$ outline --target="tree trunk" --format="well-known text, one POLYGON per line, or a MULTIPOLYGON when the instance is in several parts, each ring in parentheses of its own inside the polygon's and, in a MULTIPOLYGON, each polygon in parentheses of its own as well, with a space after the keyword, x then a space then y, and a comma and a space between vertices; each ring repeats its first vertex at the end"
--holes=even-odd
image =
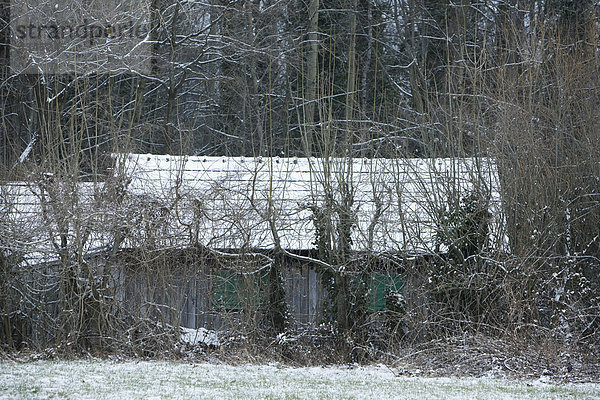
POLYGON ((319 0, 310 0, 309 9, 309 50, 306 75, 307 77, 306 92, 304 98, 304 149, 307 156, 311 156, 314 135, 315 131, 314 127, 317 92, 318 62, 318 54, 319 48, 318 43, 318 31, 319 27, 318 20, 319 0))

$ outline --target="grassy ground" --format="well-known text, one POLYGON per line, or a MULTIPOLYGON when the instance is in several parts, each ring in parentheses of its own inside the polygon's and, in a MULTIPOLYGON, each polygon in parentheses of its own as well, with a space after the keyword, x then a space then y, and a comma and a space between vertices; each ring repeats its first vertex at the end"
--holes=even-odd
POLYGON ((40 399, 45 398, 94 399, 185 399, 189 398, 240 399, 337 399, 341 398, 406 399, 600 399, 600 384, 554 384, 540 380, 520 381, 485 378, 448 378, 398 377, 385 367, 290 368, 273 365, 248 365, 238 366, 207 364, 191 364, 171 362, 116 362, 94 360, 90 361, 41 361, 22 363, 10 361, 0 361, 0 399, 40 399))

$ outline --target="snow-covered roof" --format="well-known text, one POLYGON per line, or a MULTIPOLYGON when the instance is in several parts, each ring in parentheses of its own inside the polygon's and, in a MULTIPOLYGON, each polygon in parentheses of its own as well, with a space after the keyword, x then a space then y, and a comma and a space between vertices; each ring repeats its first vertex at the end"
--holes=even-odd
POLYGON ((0 249, 8 254, 19 254, 24 264, 36 264, 55 261, 59 258, 56 244, 60 243, 60 233, 66 237, 71 255, 76 251, 88 254, 109 242, 110 231, 103 229, 102 220, 107 220, 107 213, 102 208, 102 203, 97 195, 105 183, 82 182, 73 185, 63 182, 35 182, 11 182, 0 185, 0 213, 3 217, 0 221, 0 249))
POLYGON ((329 210, 334 213, 333 220, 338 220, 337 210, 346 210, 354 225, 352 232, 352 247, 356 250, 391 251, 434 251, 437 217, 451 203, 475 190, 490 199, 490 210, 492 214, 492 240, 497 240, 501 220, 496 167, 492 159, 484 158, 404 159, 289 158, 198 157, 136 154, 114 154, 118 169, 128 177, 127 194, 140 199, 165 221, 162 232, 177 242, 191 241, 215 248, 274 248, 277 238, 284 249, 312 249, 316 240, 315 210, 329 210))
POLYGON ((314 249, 317 238, 314 216, 329 212, 336 227, 343 212, 352 224, 352 249, 360 251, 435 252, 439 213, 475 189, 490 200, 489 207, 492 216, 490 246, 500 248, 505 246, 496 167, 491 159, 366 159, 187 157, 159 155, 115 154, 115 176, 104 182, 63 182, 58 179, 38 182, 19 182, 0 185, 0 250, 22 255, 24 265, 58 260, 61 228, 66 237, 69 254, 87 255, 113 246, 130 247, 172 248, 200 244, 217 249, 273 249, 278 239, 281 247, 290 250, 314 249))

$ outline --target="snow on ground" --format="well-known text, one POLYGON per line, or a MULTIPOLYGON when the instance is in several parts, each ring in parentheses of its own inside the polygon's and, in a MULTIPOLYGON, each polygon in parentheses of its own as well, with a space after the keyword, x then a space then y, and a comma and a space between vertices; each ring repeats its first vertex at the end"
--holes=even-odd
POLYGON ((196 346, 201 344, 208 346, 213 346, 217 347, 221 344, 218 335, 216 331, 212 330, 208 330, 201 327, 196 329, 181 327, 182 333, 180 339, 182 342, 191 346, 196 346))
POLYGON ((191 364, 159 361, 121 362, 95 361, 42 361, 23 363, 0 361, 0 399, 30 399, 53 398, 88 399, 183 399, 191 398, 218 399, 252 398, 257 399, 424 399, 600 399, 600 384, 555 384, 541 380, 529 381, 516 381, 486 378, 449 378, 397 377, 385 366, 359 367, 331 367, 293 368, 274 365, 246 365, 238 366, 207 364, 191 364))

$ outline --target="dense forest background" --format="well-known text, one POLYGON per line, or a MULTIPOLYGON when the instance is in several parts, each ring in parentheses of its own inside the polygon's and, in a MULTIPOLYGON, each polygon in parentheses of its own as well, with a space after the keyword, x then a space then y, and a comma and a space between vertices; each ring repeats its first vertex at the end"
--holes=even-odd
MULTIPOLYGON (((111 164, 110 153, 121 152, 191 155, 398 157, 491 157, 497 162, 511 254, 489 256, 501 266, 485 285, 507 285, 503 316, 494 323, 514 327, 545 326, 586 341, 594 338, 600 328, 599 265, 600 227, 600 69, 598 4, 590 0, 206 0, 151 0, 149 11, 150 67, 147 72, 97 70, 82 73, 24 74, 10 67, 15 52, 10 31, 11 9, 9 0, 0 0, 0 181, 27 180, 36 170, 84 181, 103 180, 111 164)), ((11 245, 3 245, 6 255, 11 245)))
POLYGON ((490 154, 495 143, 517 139, 506 133, 518 111, 529 112, 533 119, 515 118, 524 125, 520 131, 555 130, 564 138, 578 138, 572 131, 584 129, 579 120, 593 116, 583 114, 594 84, 597 50, 596 5, 591 1, 548 0, 544 1, 306 1, 242 1, 220 2, 184 1, 153 1, 150 6, 151 71, 147 74, 96 71, 49 76, 25 75, 10 69, 10 2, 2 0, 2 18, 2 163, 7 171, 33 140, 37 140, 32 159, 43 157, 46 150, 41 135, 49 135, 48 140, 59 140, 50 132, 56 123, 65 128, 73 117, 78 130, 60 129, 66 140, 78 133, 86 140, 82 158, 89 161, 96 152, 107 152, 125 137, 134 152, 215 155, 303 155, 307 151, 322 153, 317 142, 325 129, 335 134, 336 153, 389 157, 404 148, 413 157, 440 154, 490 154))

